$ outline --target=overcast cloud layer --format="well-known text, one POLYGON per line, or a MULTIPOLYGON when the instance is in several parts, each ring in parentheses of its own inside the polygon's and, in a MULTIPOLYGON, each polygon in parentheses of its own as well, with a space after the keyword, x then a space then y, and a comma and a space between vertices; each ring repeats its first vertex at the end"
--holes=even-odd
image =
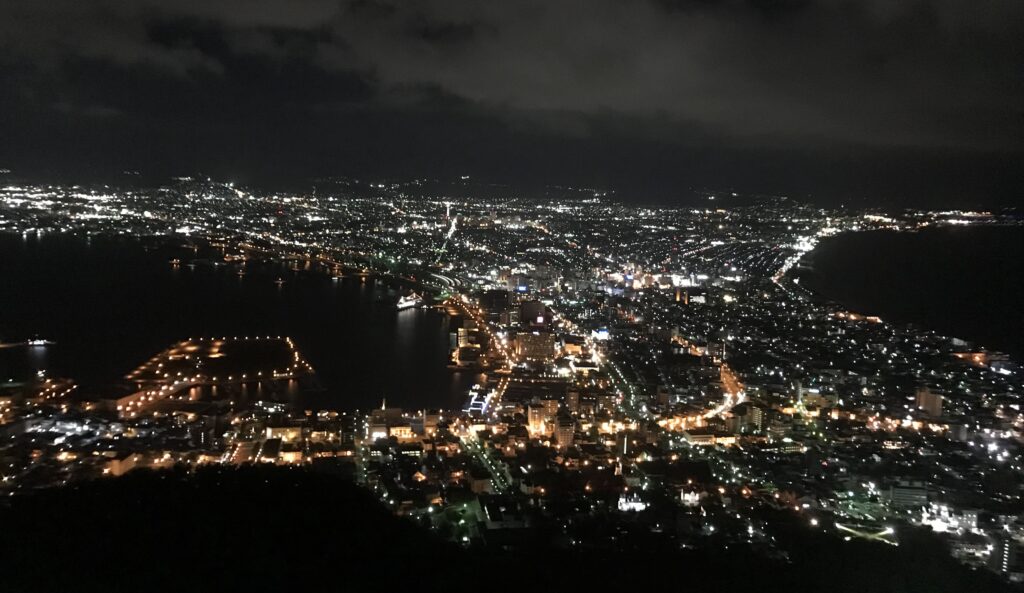
POLYGON ((249 177, 342 173, 471 173, 500 178, 603 183, 663 194, 681 186, 721 185, 842 195, 950 192, 1005 203, 1018 195, 1024 134, 1024 3, 1017 0, 582 0, 578 1, 98 0, 18 1, 0 4, 0 135, 0 166, 83 171, 122 167, 167 170, 194 168, 249 177))

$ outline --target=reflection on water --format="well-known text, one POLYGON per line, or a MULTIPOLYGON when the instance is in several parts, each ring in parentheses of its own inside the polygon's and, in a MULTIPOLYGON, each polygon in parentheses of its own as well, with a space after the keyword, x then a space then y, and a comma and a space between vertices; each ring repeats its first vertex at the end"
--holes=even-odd
POLYGON ((228 401, 238 404, 252 403, 258 401, 268 401, 281 402, 299 405, 306 403, 310 392, 309 386, 302 387, 299 380, 292 379, 277 381, 266 381, 227 385, 208 385, 191 387, 187 392, 183 394, 185 399, 196 402, 205 401, 228 401))
MULTIPOLYGON (((82 393, 101 395, 137 365, 180 340, 193 336, 288 335, 316 371, 322 391, 301 390, 304 405, 346 409, 377 406, 385 396, 390 404, 411 408, 461 407, 466 389, 476 380, 475 374, 448 371, 448 316, 432 310, 395 311, 386 299, 388 287, 358 276, 335 278, 300 265, 261 263, 227 263, 217 254, 131 240, 50 235, 40 238, 0 235, 0 278, 4 278, 4 290, 0 290, 0 341, 39 336, 58 343, 38 351, 19 348, 0 351, 0 380, 36 369, 48 369, 51 375, 70 376, 82 383, 82 393)), ((236 396, 252 397, 253 386, 236 396)))

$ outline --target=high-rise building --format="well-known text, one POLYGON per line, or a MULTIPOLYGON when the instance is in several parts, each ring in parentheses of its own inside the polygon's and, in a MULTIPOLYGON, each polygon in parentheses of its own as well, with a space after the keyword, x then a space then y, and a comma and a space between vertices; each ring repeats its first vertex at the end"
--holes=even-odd
POLYGON ((671 393, 666 385, 658 385, 656 389, 656 401, 659 405, 666 406, 670 404, 671 398, 671 393))
POLYGON ((944 398, 942 394, 934 392, 927 386, 923 386, 918 388, 915 399, 916 407, 921 410, 930 417, 937 418, 942 416, 943 404, 944 398))
POLYGON ((555 335, 547 332, 529 332, 518 334, 516 338, 519 359, 523 361, 550 362, 554 359, 555 351, 555 335))
POLYGON ((575 413, 579 411, 580 397, 580 393, 575 390, 568 390, 565 396, 566 407, 570 412, 575 413))
POLYGON ((1024 557, 1021 542, 1013 538, 1010 534, 1001 533, 994 537, 993 548, 989 557, 988 566, 990 570, 1006 576, 1024 571, 1024 557))
POLYGON ((575 432, 575 422, 570 418, 560 418, 558 421, 555 436, 559 446, 562 447, 572 446, 575 432))
POLYGON ((766 424, 765 412, 764 409, 749 402, 744 402, 734 407, 731 411, 732 416, 736 419, 735 427, 737 432, 749 433, 762 431, 766 424))
POLYGON ((546 412, 544 406, 537 404, 530 404, 527 409, 527 413, 528 429, 531 434, 538 435, 547 434, 546 412))
POLYGON ((464 347, 477 344, 477 331, 476 327, 461 327, 457 329, 457 347, 464 347))
POLYGON ((549 314, 547 308, 542 302, 534 300, 523 302, 520 306, 520 317, 521 323, 525 326, 535 328, 545 327, 550 321, 549 314))
POLYGON ((559 400, 552 398, 543 398, 540 402, 544 409, 544 413, 547 421, 554 419, 558 412, 559 408, 559 400))
POLYGON ((899 508, 913 508, 926 506, 928 502, 928 491, 927 486, 924 482, 916 481, 901 481, 890 486, 890 501, 893 506, 899 508))
POLYGON ((489 321, 496 321, 500 319, 503 314, 507 316, 512 306, 511 293, 504 290, 488 290, 479 298, 480 306, 489 321))

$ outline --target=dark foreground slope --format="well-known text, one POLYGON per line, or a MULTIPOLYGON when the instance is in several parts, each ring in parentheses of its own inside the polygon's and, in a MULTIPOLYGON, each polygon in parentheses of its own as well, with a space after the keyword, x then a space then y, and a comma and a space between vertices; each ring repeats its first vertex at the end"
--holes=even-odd
POLYGON ((534 591, 558 590, 607 591, 682 589, 717 591, 950 592, 1004 590, 991 575, 960 567, 926 541, 896 549, 880 545, 848 545, 780 526, 779 539, 787 539, 793 562, 785 563, 735 549, 683 554, 657 545, 625 552, 571 552, 540 541, 525 551, 466 550, 439 540, 429 532, 391 515, 369 493, 340 479, 298 469, 248 468, 156 473, 137 472, 118 479, 102 480, 16 498, 0 512, 0 591, 84 592, 89 591, 534 591))

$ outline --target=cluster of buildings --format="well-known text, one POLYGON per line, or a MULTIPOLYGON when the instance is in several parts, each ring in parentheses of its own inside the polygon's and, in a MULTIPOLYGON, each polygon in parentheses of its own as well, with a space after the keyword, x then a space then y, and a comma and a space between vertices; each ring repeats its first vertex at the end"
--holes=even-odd
POLYGON ((943 335, 896 325, 823 301, 799 285, 801 258, 826 236, 869 229, 1013 222, 982 213, 946 212, 877 213, 824 210, 778 197, 709 200, 706 208, 642 208, 620 204, 584 190, 562 191, 545 199, 525 199, 504 188, 436 187, 422 181, 380 184, 328 179, 306 194, 269 194, 186 178, 169 187, 143 191, 23 186, 0 188, 0 231, 148 234, 220 243, 230 255, 300 260, 321 268, 354 267, 411 284, 453 318, 451 366, 483 373, 461 409, 311 410, 294 409, 275 397, 314 373, 288 340, 282 363, 241 364, 214 382, 191 371, 187 356, 208 357, 231 345, 185 341, 138 369, 139 390, 105 402, 76 399, 72 385, 30 385, 0 394, 0 475, 8 492, 145 467, 209 463, 301 464, 347 475, 378 494, 385 505, 457 541, 515 547, 543 528, 566 546, 617 546, 630 533, 656 533, 681 547, 740 544, 772 556, 786 556, 773 537, 769 512, 795 514, 812 530, 898 546, 900 529, 929 526, 959 560, 1024 580, 1024 499, 1022 371, 1016 360, 943 335))

